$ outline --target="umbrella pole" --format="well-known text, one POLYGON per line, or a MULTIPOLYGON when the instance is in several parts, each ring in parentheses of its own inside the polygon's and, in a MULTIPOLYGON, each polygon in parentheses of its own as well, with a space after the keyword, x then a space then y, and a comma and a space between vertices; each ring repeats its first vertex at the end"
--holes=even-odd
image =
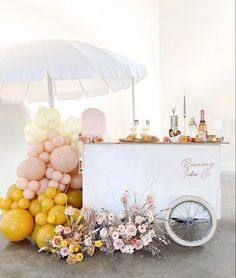
POLYGON ((133 118, 133 123, 136 119, 135 110, 135 99, 134 84, 134 79, 132 76, 131 80, 132 94, 132 112, 133 116, 132 114, 133 118))
POLYGON ((48 73, 47 74, 48 90, 49 103, 49 107, 52 108, 54 108, 54 98, 53 87, 52 80, 48 73))

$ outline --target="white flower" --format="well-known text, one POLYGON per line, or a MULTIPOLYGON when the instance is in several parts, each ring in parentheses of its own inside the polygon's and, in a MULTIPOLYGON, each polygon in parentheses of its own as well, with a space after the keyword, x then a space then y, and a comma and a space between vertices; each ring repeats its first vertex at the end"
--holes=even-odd
POLYGON ((118 232, 122 234, 125 232, 125 226, 121 224, 118 226, 118 232))
POLYGON ((116 231, 114 231, 111 236, 112 236, 113 240, 115 240, 119 238, 119 233, 116 231))
POLYGON ((139 224, 139 225, 143 223, 144 220, 143 217, 138 215, 139 216, 136 216, 135 220, 135 224, 139 224))
POLYGON ((152 228, 148 233, 148 235, 152 238, 156 236, 155 232, 152 228))
POLYGON ((100 234, 101 238, 106 238, 108 235, 107 229, 103 228, 100 230, 100 234))
POLYGON ((102 213, 97 214, 96 219, 97 222, 100 226, 102 224, 106 217, 105 213, 101 212, 102 213))
POLYGON ((61 253, 62 257, 65 257, 69 255, 70 253, 69 249, 66 247, 62 247, 60 250, 60 255, 61 253))
POLYGON ((132 225, 128 225, 126 228, 126 230, 125 230, 127 235, 130 236, 135 236, 137 232, 137 229, 135 225, 131 224, 132 225))
POLYGON ((115 250, 119 250, 124 247, 124 243, 122 239, 115 239, 113 243, 114 248, 115 250))
POLYGON ((57 225, 55 228, 55 233, 58 234, 62 233, 64 231, 64 227, 61 225, 57 225))
POLYGON ((149 245, 149 241, 147 236, 144 236, 140 239, 142 239, 143 245, 144 246, 148 246, 149 245))
POLYGON ((65 207, 65 214, 71 216, 75 213, 75 208, 71 207, 67 207, 66 209, 65 207))
POLYGON ((120 249, 122 253, 132 254, 134 251, 134 247, 131 245, 126 245, 120 249))
POLYGON ((114 214, 113 213, 109 213, 108 215, 108 219, 111 221, 115 220, 114 219, 114 214))
POLYGON ((89 238, 84 241, 85 246, 87 246, 87 247, 92 245, 92 241, 91 238, 89 238))
POLYGON ((151 223, 154 221, 154 217, 152 212, 150 211, 148 211, 146 215, 148 218, 148 222, 151 223))

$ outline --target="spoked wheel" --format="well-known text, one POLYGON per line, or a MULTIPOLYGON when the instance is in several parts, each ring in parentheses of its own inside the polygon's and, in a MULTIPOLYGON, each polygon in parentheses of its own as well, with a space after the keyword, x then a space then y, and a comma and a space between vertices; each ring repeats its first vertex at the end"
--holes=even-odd
POLYGON ((175 200, 170 206, 167 211, 165 218, 165 223, 166 229, 170 237, 177 243, 184 246, 191 247, 195 247, 203 245, 211 239, 216 231, 217 223, 216 215, 214 210, 209 203, 202 199, 198 197, 194 196, 185 196, 175 200))

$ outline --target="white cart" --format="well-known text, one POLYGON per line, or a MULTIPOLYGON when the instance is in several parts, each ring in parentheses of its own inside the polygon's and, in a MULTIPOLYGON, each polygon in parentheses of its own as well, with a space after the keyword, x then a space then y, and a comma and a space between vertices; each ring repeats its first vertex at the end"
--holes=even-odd
POLYGON ((120 212, 122 207, 120 201, 120 197, 126 189, 140 201, 150 194, 153 196, 156 202, 156 208, 157 212, 165 210, 165 224, 167 231, 172 239, 181 245, 190 246, 198 246, 207 242, 214 234, 216 229, 217 221, 221 216, 220 162, 220 143, 190 143, 184 144, 172 143, 139 144, 103 143, 101 144, 85 144, 83 158, 83 206, 87 206, 96 209, 104 208, 116 212, 120 212))

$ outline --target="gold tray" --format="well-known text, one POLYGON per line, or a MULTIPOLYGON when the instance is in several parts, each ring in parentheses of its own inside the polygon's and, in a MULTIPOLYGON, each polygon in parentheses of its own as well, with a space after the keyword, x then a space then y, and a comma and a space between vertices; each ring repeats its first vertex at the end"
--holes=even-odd
POLYGON ((144 144, 148 143, 146 144, 151 143, 156 143, 160 142, 160 139, 158 138, 153 138, 149 141, 145 141, 141 138, 137 138, 132 140, 130 140, 126 138, 120 138, 119 141, 123 143, 146 143, 144 144))

